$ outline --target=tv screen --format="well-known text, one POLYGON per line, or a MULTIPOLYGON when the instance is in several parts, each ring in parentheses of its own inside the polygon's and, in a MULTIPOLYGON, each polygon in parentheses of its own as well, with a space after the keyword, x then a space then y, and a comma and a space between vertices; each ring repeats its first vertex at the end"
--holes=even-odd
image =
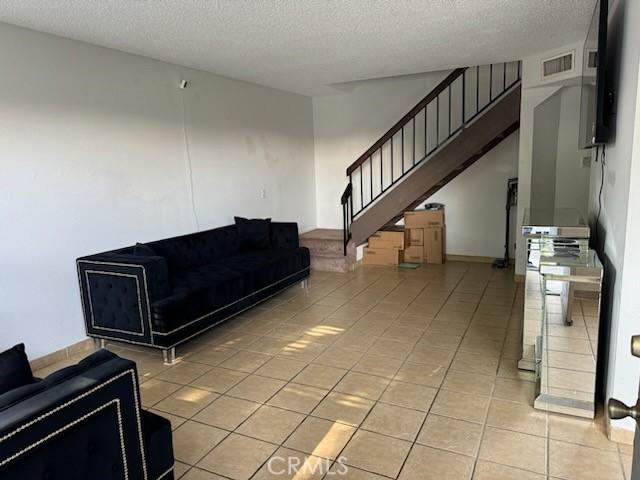
POLYGON ((584 46, 583 57, 579 147, 588 148, 607 143, 609 139, 608 113, 609 97, 606 74, 607 24, 608 20, 608 0, 599 0, 595 7, 584 46))

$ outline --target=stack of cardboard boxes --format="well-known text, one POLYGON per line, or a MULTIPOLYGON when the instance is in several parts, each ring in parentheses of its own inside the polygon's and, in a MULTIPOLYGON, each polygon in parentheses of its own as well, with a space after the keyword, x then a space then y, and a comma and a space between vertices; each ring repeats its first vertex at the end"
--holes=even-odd
POLYGON ((404 261, 412 263, 426 263, 439 264, 443 263, 445 256, 445 234, 444 209, 436 210, 423 210, 409 211, 404 214, 405 231, 407 232, 408 244, 404 251, 404 261))
POLYGON ((379 231, 369 237, 368 242, 368 247, 364 247, 363 260, 364 265, 397 265, 404 261, 404 250, 406 246, 406 233, 404 229, 387 231, 379 231))
POLYGON ((369 237, 368 246, 364 250, 363 261, 364 265, 397 265, 404 262, 411 263, 428 263, 439 264, 443 263, 445 256, 445 234, 444 209, 437 210, 419 210, 405 212, 404 217, 405 226, 392 230, 379 231, 369 237))

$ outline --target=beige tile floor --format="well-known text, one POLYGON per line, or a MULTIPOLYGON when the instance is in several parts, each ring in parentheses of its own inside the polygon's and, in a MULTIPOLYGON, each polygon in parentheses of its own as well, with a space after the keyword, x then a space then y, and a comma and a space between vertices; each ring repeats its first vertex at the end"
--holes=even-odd
MULTIPOLYGON (((144 406, 172 420, 177 477, 189 480, 270 478, 384 480, 502 479, 629 480, 631 447, 608 442, 600 422, 593 422, 533 410, 534 377, 516 369, 522 310, 522 288, 513 282, 511 271, 492 270, 488 265, 451 262, 441 266, 429 265, 414 271, 382 267, 362 267, 349 274, 312 273, 307 292, 297 286, 178 348, 179 363, 170 367, 162 365, 158 352, 113 343, 109 348, 137 362, 144 406), (273 475, 266 466, 273 456, 295 459, 309 467, 296 475, 273 475)), ((60 363, 37 373, 41 375, 61 367, 60 363)))

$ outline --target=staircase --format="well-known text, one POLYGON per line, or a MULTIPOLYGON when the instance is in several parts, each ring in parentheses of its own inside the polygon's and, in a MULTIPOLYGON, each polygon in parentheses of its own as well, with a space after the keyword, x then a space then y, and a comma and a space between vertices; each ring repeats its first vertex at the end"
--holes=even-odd
POLYGON ((320 271, 340 272, 344 273, 351 270, 356 260, 355 247, 351 241, 345 249, 345 243, 343 237, 343 231, 335 229, 316 229, 300 235, 300 245, 306 247, 310 250, 311 264, 312 269, 320 271))
POLYGON ((374 231, 393 226, 402 216, 404 211, 414 209, 520 127, 520 61, 481 66, 460 68, 453 71, 422 100, 347 168, 348 183, 341 198, 343 221, 342 235, 333 233, 334 241, 342 240, 342 255, 348 258, 356 245, 363 244, 374 231))

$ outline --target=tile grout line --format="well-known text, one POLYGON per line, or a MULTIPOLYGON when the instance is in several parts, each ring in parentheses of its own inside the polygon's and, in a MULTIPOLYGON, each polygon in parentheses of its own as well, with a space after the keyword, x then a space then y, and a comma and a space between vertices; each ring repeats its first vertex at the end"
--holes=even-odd
MULTIPOLYGON (((480 438, 476 450, 476 454, 470 478, 475 474, 478 463, 481 460, 480 455, 481 448, 484 441, 487 428, 493 428, 488 425, 489 419, 489 414, 493 402, 496 385, 496 381, 498 378, 499 371, 502 361, 502 353, 501 355, 496 372, 496 376, 493 382, 489 396, 489 399, 486 412, 485 411, 484 421, 481 428, 480 438)), ((501 349, 501 353, 503 352, 508 334, 509 327, 511 323, 515 302, 515 297, 517 294, 517 289, 516 291, 510 307, 509 318, 503 339, 501 349)), ((522 469, 523 471, 527 471, 526 469, 522 469)), ((486 286, 484 290, 486 293, 486 286)))
MULTIPOLYGON (((381 300, 376 303, 372 304, 372 306, 368 309, 370 310, 365 311, 365 313, 358 318, 361 319, 367 314, 367 313, 372 311, 375 307, 376 305, 380 304, 383 300, 385 298, 389 295, 395 290, 397 289, 401 282, 399 282, 394 289, 393 289, 381 300)), ((426 284, 417 294, 413 296, 413 300, 407 304, 407 305, 404 310, 399 313, 395 316, 395 319, 399 318, 402 314, 402 312, 404 312, 415 299, 427 286, 426 284)), ((374 400, 374 404, 371 409, 370 408, 367 414, 363 420, 357 427, 358 429, 360 424, 361 426, 362 424, 366 419, 366 418, 369 414, 377 402, 377 401, 374 400)), ((255 414, 255 412, 252 414, 239 425, 234 429, 236 430, 245 422, 255 414)), ((287 382, 283 387, 271 396, 267 401, 269 401, 274 396, 286 386, 289 382, 287 382)), ((446 298, 442 303, 440 307, 440 311, 443 308, 446 303, 446 298)), ((213 403, 217 400, 217 398, 211 402, 204 407, 202 408, 205 408, 213 403)), ((451 296, 456 287, 454 286, 454 287, 449 294, 448 298, 451 296)), ((408 354, 405 358, 405 359, 402 364, 403 365, 405 364, 409 356, 408 354)), ((304 368, 307 368, 313 361, 313 359, 308 362, 307 361, 307 366, 304 368)), ((341 378, 344 378, 351 370, 350 368, 341 378)), ((464 276, 464 274, 462 274, 461 278, 456 284, 456 286, 458 285, 464 276)), ((298 424, 298 427, 295 428, 287 438, 296 431, 299 426, 298 424)), ((333 390, 329 391, 328 391, 323 398, 324 399, 333 390)), ((393 379, 394 378, 389 379, 385 377, 382 378, 386 378, 384 379, 389 380, 389 384, 393 379)), ((193 422, 193 416, 198 415, 196 414, 200 412, 197 412, 190 418, 193 422)), ((392 326, 391 325, 385 329, 382 333, 392 326)), ((202 374, 204 375, 208 372, 214 368, 212 367, 213 368, 202 374)), ((284 442, 282 442, 281 447, 286 442, 286 438, 284 442)), ((370 286, 376 283, 377 282, 372 282, 370 285, 370 286)), ((304 309, 297 313, 300 313, 302 312, 306 309, 304 309)), ((267 334, 263 335, 263 337, 266 336, 268 336, 268 331, 267 334)), ((368 350, 364 352, 364 354, 368 353, 368 350)), ((311 414, 307 414, 306 416, 312 416, 311 414)), ((390 438, 397 438, 395 437, 387 436, 390 438)), ((366 291, 367 288, 366 288, 361 291, 366 291)), ((379 336, 375 338, 381 338, 383 337, 379 336)), ((388 384, 384 391, 382 392, 386 391, 386 388, 388 388, 388 384)), ((266 403, 262 403, 261 405, 266 405, 266 403)), ((370 349, 373 345, 373 344, 368 348, 370 349)), ((471 321, 470 320, 468 325, 470 325, 471 321)), ((224 360, 220 363, 224 363, 225 360, 224 360)), ((209 451, 208 453, 204 455, 204 456, 208 455, 209 451)), ((476 305, 476 310, 477 308, 477 303, 476 305)), ((260 368, 259 366, 256 370, 260 368)), ((336 386, 338 382, 339 384, 339 380, 336 384, 336 386)), ((380 434, 386 436, 388 435, 380 434)), ((357 321, 353 323, 357 323, 357 321)), ((246 373, 248 372, 244 372, 242 373, 246 373)), ((192 381, 196 381, 195 379, 192 381)), ((233 388, 232 386, 229 390, 232 388, 233 388)), ((426 416, 425 414, 425 418, 426 420, 426 416)), ((243 434, 239 434, 237 435, 241 435, 243 434)), ((434 316, 437 316, 437 312, 436 315, 434 316)), ((329 347, 331 345, 330 343, 329 347)), ((317 358, 317 357, 318 356, 314 357, 317 358)), ((380 395, 381 397, 382 395, 382 394, 380 395)), ((425 333, 424 331, 423 334, 425 333)), ((415 343, 414 346, 415 348, 415 343)), ((334 386, 335 389, 335 384, 334 386)), ((242 399, 245 400, 247 399, 242 399)), ((320 401, 318 404, 319 405, 320 401)), ((274 407, 277 408, 279 407, 274 407)), ((295 412, 298 413, 300 412, 295 412)), ((272 442, 267 442, 270 443, 272 442)), ((346 443, 345 446, 346 448, 346 443)), ((239 383, 238 381, 239 384, 242 380, 239 383)))
MULTIPOLYGON (((263 406, 267 405, 267 403, 257 402, 254 403, 260 403, 261 407, 259 407, 250 415, 236 426, 233 431, 229 431, 225 429, 219 429, 228 432, 226 436, 217 443, 201 457, 200 457, 196 463, 197 464, 190 467, 195 468, 201 468, 201 467, 197 467, 197 465, 201 460, 207 456, 225 440, 232 434, 241 435, 250 438, 254 438, 238 433, 236 433, 237 429, 239 428, 261 408, 263 406)), ((197 423, 202 423, 197 421, 192 419, 196 415, 205 408, 206 408, 217 400, 217 398, 211 402, 204 407, 193 415, 188 419, 187 420, 196 422, 197 423)), ((284 382, 286 383, 265 401, 267 402, 280 392, 281 390, 287 386, 289 382, 284 382)), ((251 476, 252 478, 258 472, 269 459, 268 459, 262 464, 261 464, 251 476)), ((298 425, 287 437, 284 441, 283 444, 289 437, 289 436, 295 432, 299 426, 304 420, 302 420, 298 425)), ((307 364, 301 371, 307 368, 308 365, 312 363, 313 360, 309 361, 307 364)), ((324 395, 323 400, 332 391, 330 390, 324 395)), ((282 444, 279 447, 278 445, 275 451, 274 449, 274 452, 283 445, 282 444)), ((305 418, 306 417, 310 416, 310 414, 306 414, 305 418)), ((270 442, 266 442, 266 443, 270 443, 272 445, 276 445, 270 442)), ((204 468, 203 468, 202 468, 203 470, 208 471, 210 471, 204 468)), ((261 439, 255 439, 261 441, 265 442, 261 439)), ((203 423, 205 425, 210 426, 212 426, 207 424, 203 423)), ((230 390, 235 387, 232 387, 228 390, 230 390)), ((219 474, 216 472, 211 472, 217 474, 219 474)), ((239 382, 238 383, 242 383, 242 380, 239 382)), ((362 290, 362 291, 366 290, 366 288, 362 290)), ((239 398, 237 397, 231 397, 234 398, 239 398)), ((301 312, 305 310, 304 308, 301 312)), ((244 400, 248 400, 246 399, 241 399, 244 400)), ((319 406, 319 404, 322 400, 318 403, 319 406)), ((216 428, 220 428, 218 427, 213 427, 216 428)), ((271 455, 268 457, 271 458, 271 455)), ((216 367, 212 367, 212 369, 216 367)), ((272 408, 276 408, 278 407, 274 407, 272 408)), ((313 357, 316 358, 318 357, 313 357)), ((295 412, 298 413, 300 412, 295 412)))
MULTIPOLYGON (((327 392, 323 397, 309 413, 305 415, 305 418, 289 433, 280 445, 276 451, 276 453, 279 448, 289 448, 284 446, 286 442, 297 430, 305 421, 305 420, 310 417, 317 418, 319 417, 314 417, 311 415, 315 410, 329 395, 329 394, 333 392, 335 387, 351 370, 350 369, 346 371, 345 372, 340 379, 335 383, 333 388, 327 391, 327 392)), ((271 457, 270 455, 269 458, 259 466, 249 478, 254 478, 260 471, 269 460, 271 457)), ((355 426, 356 430, 353 433, 353 434, 345 444, 345 447, 342 448, 344 449, 349 442, 353 436, 357 432, 358 426, 355 426)), ((374 308, 377 303, 376 303, 360 317, 358 318, 360 319, 374 308)), ((313 360, 311 360, 303 369, 300 373, 306 369, 311 363, 312 365, 313 360)), ((300 452, 303 453, 303 454, 308 457, 313 455, 304 452, 300 452)), ((328 471, 330 470, 334 463, 332 462, 330 466, 328 471)), ((296 452, 298 450, 292 449, 296 452)), ((362 290, 362 291, 366 290, 366 288, 362 290)), ((377 282, 372 282, 375 283, 377 282)), ((236 429, 238 428, 237 426, 236 429)))
MULTIPOLYGON (((287 380, 262 374, 263 375, 254 373, 261 368, 264 364, 273 359, 276 358, 290 359, 299 361, 295 355, 291 356, 284 356, 269 354, 262 352, 254 352, 263 355, 271 357, 257 368, 250 372, 240 370, 236 370, 226 367, 221 367, 220 365, 229 359, 244 351, 253 352, 245 347, 250 347, 251 343, 249 344, 243 345, 237 350, 227 359, 222 361, 215 365, 205 364, 211 368, 195 379, 188 384, 184 384, 174 383, 170 381, 158 379, 179 386, 179 389, 184 387, 201 388, 193 385, 193 382, 210 372, 215 368, 222 368, 231 371, 244 373, 246 376, 253 375, 269 378, 275 378, 278 380, 283 381, 286 383, 268 399, 267 402, 277 394, 290 383, 297 384, 294 380, 295 376, 287 380)), ((385 332, 396 326, 404 313, 409 309, 411 305, 417 298, 429 285, 434 283, 435 279, 431 278, 419 291, 410 298, 412 298, 408 303, 400 302, 399 304, 405 305, 403 310, 397 312, 386 312, 380 309, 380 313, 389 313, 394 314, 388 320, 386 327, 378 334, 374 338, 377 340, 382 339, 402 343, 411 343, 396 338, 384 336, 385 332)), ((377 403, 388 404, 380 399, 388 389, 392 382, 397 381, 413 384, 412 382, 406 382, 403 380, 396 380, 397 373, 405 364, 410 363, 409 359, 411 355, 415 350, 417 344, 420 340, 417 341, 412 343, 412 347, 408 354, 404 355, 404 359, 394 375, 390 377, 385 376, 374 373, 363 373, 365 374, 383 378, 387 381, 387 385, 379 396, 373 400, 373 404, 362 421, 357 427, 357 429, 361 429, 361 426, 366 420, 377 403)), ((345 330, 344 333, 351 331, 355 325, 365 317, 369 313, 375 310, 376 306, 386 302, 383 301, 390 296, 401 287, 402 283, 409 279, 405 277, 397 282, 393 288, 380 300, 371 304, 369 304, 368 309, 364 310, 345 330)), ((477 313, 479 308, 482 303, 482 298, 486 295, 486 291, 490 288, 492 275, 488 280, 478 301, 474 302, 462 302, 465 303, 475 303, 475 309, 471 316, 467 322, 465 330, 462 335, 454 354, 454 358, 459 351, 464 350, 462 343, 473 323, 473 319, 477 313)), ((352 295, 340 305, 329 305, 332 307, 336 307, 330 313, 322 317, 318 322, 321 322, 329 317, 342 307, 346 306, 356 297, 384 279, 382 275, 375 280, 367 284, 367 286, 361 289, 356 293, 352 295)), ((450 290, 448 295, 445 300, 441 303, 439 308, 432 318, 429 319, 429 323, 422 331, 420 338, 422 338, 428 331, 429 325, 437 318, 435 318, 445 306, 447 301, 451 299, 455 294, 455 290, 460 283, 469 272, 469 268, 467 268, 464 273, 460 274, 460 277, 455 286, 450 290)), ((365 355, 381 355, 377 353, 369 353, 375 342, 370 344, 364 351, 356 350, 360 355, 360 359, 354 363, 352 367, 346 370, 346 371, 334 385, 323 397, 323 399, 332 392, 339 392, 334 390, 337 384, 347 375, 352 372, 357 373, 361 373, 353 370, 365 355)), ((302 363, 306 363, 305 367, 299 371, 296 375, 299 374, 311 365, 324 365, 321 363, 315 363, 318 358, 331 348, 343 348, 341 347, 336 347, 335 344, 340 337, 327 344, 322 344, 323 348, 314 357, 309 360, 303 360, 302 363)), ((517 299, 517 291, 515 295, 511 296, 512 300, 511 311, 502 341, 502 345, 501 352, 503 352, 508 336, 514 307, 514 303, 517 299)), ((295 313, 293 316, 286 319, 282 322, 275 321, 280 325, 285 324, 290 320, 300 313, 310 309, 329 294, 331 293, 328 293, 323 296, 318 298, 312 303, 307 305, 307 307, 295 313)), ((220 396, 225 395, 232 397, 226 393, 236 385, 244 380, 244 379, 238 382, 224 392, 220 393, 206 389, 202 389, 219 395, 214 400, 203 407, 203 409, 217 401, 220 396)), ((427 412, 422 411, 420 412, 425 413, 425 421, 429 413, 431 408, 440 390, 450 391, 446 387, 442 387, 442 382, 440 382, 440 386, 436 388, 437 392, 427 412)), ((318 418, 309 413, 310 414, 304 414, 305 418, 298 425, 287 437, 280 445, 280 447, 287 448, 290 447, 284 447, 284 444, 287 440, 308 417, 318 418)), ((451 366, 452 362, 449 362, 444 375, 443 382, 446 378, 446 374, 450 371, 457 371, 455 369, 451 370, 451 366)), ((272 338, 278 338, 269 336, 270 330, 257 337, 259 338, 254 341, 258 341, 258 339, 267 337, 272 338)), ((300 325, 304 328, 310 328, 314 325, 302 323, 300 325)), ((502 364, 503 358, 501 353, 499 358, 498 369, 502 364)), ((486 424, 488 410, 485 414, 483 425, 483 430, 486 424)), ((388 435, 375 432, 374 433, 391 438, 398 438, 388 435)), ((190 416, 190 420, 194 421, 193 417, 199 413, 202 409, 190 416)), ((495 379, 499 377, 494 376, 494 384, 492 387, 492 393, 495 388, 495 379)), ((150 407, 152 408, 163 400, 159 400, 150 407)), ((288 408, 270 406, 288 411, 288 408)), ((424 420, 421 426, 418 430, 418 434, 424 425, 424 420)), ((355 280, 351 280, 342 284, 345 285, 354 281, 355 280)), ((334 292, 340 288, 339 286, 330 291, 334 292)), ((162 372, 159 372, 150 378, 153 378, 157 375, 161 375, 162 372)), ((412 446, 416 444, 417 435, 413 442, 412 446)), ((491 392, 488 398, 492 399, 494 398, 491 392)), ((295 301, 296 296, 287 301, 295 301)), ((256 402, 262 405, 267 405, 267 403, 256 402)), ((413 410, 411 407, 400 407, 413 410)), ((240 427, 245 422, 242 422, 236 429, 240 427)), ((320 404, 323 401, 321 399, 316 406, 320 404)), ((500 302, 494 305, 502 305, 500 302)), ((202 348, 206 348, 206 342, 202 348)), ((490 408, 491 400, 487 408, 490 408)), ((305 452, 300 452, 306 455, 309 455, 305 452)), ((252 413, 245 421, 253 415, 252 413)), ((361 430, 369 431, 366 428, 361 430)), ((335 368, 342 368, 340 367, 332 366, 335 368)), ((166 398, 173 394, 168 394, 166 398)), ((274 311, 273 309, 265 311, 274 311)), ((479 353, 471 351, 473 353, 479 354, 479 353)), ((487 305, 493 305, 488 303, 487 303, 487 305)), ((415 384, 420 385, 425 386, 422 384, 415 384)), ((367 400, 371 400, 369 397, 367 400)), ((299 414, 301 412, 295 412, 299 414)))
MULTIPOLYGON (((443 378, 432 401, 416 435, 407 453, 397 473, 396 478, 400 476, 417 442, 417 439, 425 424, 438 397, 443 382, 456 355, 463 338, 464 338, 464 334, 463 334, 457 348, 449 365, 445 370, 443 378)), ((468 269, 462 275, 459 280, 453 288, 442 304, 436 315, 440 313, 444 307, 444 306, 464 277, 468 269)), ((469 322, 465 331, 466 332, 471 322, 469 318, 469 322)), ((424 335, 424 332, 421 337, 421 339, 424 335)), ((425 289, 427 288, 425 285, 425 289)))

